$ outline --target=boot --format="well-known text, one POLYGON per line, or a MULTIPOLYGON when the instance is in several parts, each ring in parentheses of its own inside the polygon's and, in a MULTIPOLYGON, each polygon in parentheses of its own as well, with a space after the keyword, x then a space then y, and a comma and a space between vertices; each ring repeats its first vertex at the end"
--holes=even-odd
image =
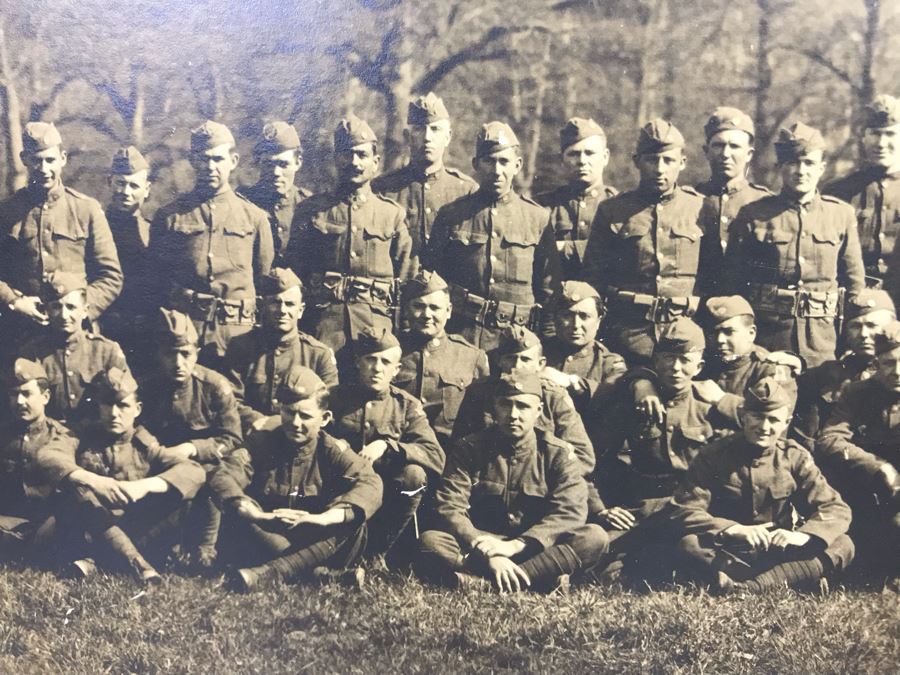
POLYGON ((124 563, 124 567, 130 570, 132 574, 139 582, 149 585, 158 585, 162 580, 160 575, 150 563, 146 561, 125 532, 117 526, 112 526, 100 534, 100 539, 109 549, 114 560, 124 563))

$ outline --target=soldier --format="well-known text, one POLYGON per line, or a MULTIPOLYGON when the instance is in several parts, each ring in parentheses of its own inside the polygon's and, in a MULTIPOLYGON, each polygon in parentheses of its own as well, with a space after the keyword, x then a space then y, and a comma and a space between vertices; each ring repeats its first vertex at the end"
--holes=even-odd
POLYGON ((796 353, 812 367, 834 358, 837 334, 836 326, 841 318, 844 292, 854 295, 864 288, 864 271, 852 209, 836 198, 817 194, 817 184, 825 169, 824 140, 819 131, 797 122, 788 129, 781 129, 775 148, 783 183, 781 194, 763 198, 744 207, 731 226, 727 255, 727 269, 733 280, 732 289, 747 298, 755 310, 759 329, 758 340, 769 350, 786 350, 796 353))
POLYGON ((494 121, 483 126, 477 137, 473 165, 479 185, 477 191, 443 207, 435 220, 425 267, 439 272, 448 283, 455 311, 449 323, 449 330, 460 335, 488 353, 496 347, 502 330, 511 324, 535 328, 540 322, 540 305, 547 301, 559 284, 559 259, 552 230, 548 224, 547 210, 515 192, 512 182, 523 166, 519 142, 509 125, 494 121))
POLYGON ((876 371, 875 352, 875 338, 887 325, 896 320, 895 306, 885 291, 877 289, 864 289, 857 296, 848 298, 845 308, 845 321, 842 345, 844 351, 838 359, 826 362, 805 372, 798 381, 798 402, 794 417, 793 428, 798 440, 811 450, 817 435, 846 386, 853 382, 868 379, 876 371))
POLYGON ((854 208, 865 268, 867 285, 878 287, 888 274, 892 252, 897 249, 896 242, 900 232, 900 102, 892 96, 882 95, 877 97, 867 106, 862 138, 867 163, 863 168, 826 186, 824 192, 848 202, 854 208))
POLYGON ((409 277, 411 266, 411 239, 405 223, 405 212, 396 202, 373 193, 371 183, 380 166, 376 136, 368 124, 353 114, 340 122, 334 133, 335 162, 338 172, 338 183, 334 191, 312 196, 296 210, 287 260, 302 280, 314 307, 304 315, 308 331, 335 351, 341 371, 352 364, 352 351, 349 346, 362 329, 391 330, 399 282, 409 277))
POLYGON ((853 543, 846 534, 851 518, 850 510, 821 474, 807 450, 782 436, 790 424, 794 394, 773 378, 765 378, 748 389, 742 417, 742 432, 709 444, 696 456, 675 495, 673 519, 677 531, 683 535, 679 545, 689 574, 721 592, 742 590, 759 591, 780 586, 805 588, 848 566, 854 555, 853 543))
POLYGON ((142 411, 137 384, 129 372, 114 367, 98 374, 91 384, 91 392, 97 403, 98 411, 97 424, 74 445, 69 439, 51 441, 38 453, 39 463, 62 493, 58 515, 61 526, 89 533, 91 540, 78 555, 88 556, 74 560, 65 572, 71 576, 82 579, 89 577, 101 566, 128 570, 145 585, 161 583, 160 575, 144 556, 150 545, 159 546, 163 534, 173 534, 184 501, 193 497, 204 481, 204 471, 199 465, 160 445, 154 436, 135 421, 142 411))
POLYGON ((280 408, 276 395, 280 380, 296 365, 309 366, 330 388, 338 385, 338 375, 334 354, 331 349, 311 336, 298 330, 298 322, 304 310, 302 283, 291 269, 275 268, 258 283, 261 301, 260 310, 261 325, 249 333, 235 337, 229 345, 224 362, 224 370, 233 386, 244 432, 252 428, 258 429, 268 424, 277 424, 280 408))
MULTIPOLYGON (((370 522, 369 552, 373 554, 387 553, 414 517, 428 483, 440 475, 444 467, 445 455, 431 428, 421 403, 415 398, 390 383, 400 369, 401 349, 397 338, 387 330, 377 334, 367 330, 359 336, 355 344, 358 382, 340 384, 331 395, 331 408, 333 413, 332 432, 335 437, 343 440, 373 466, 385 484, 383 505, 370 522)), ((401 561, 401 551, 391 551, 393 561, 401 561)))
POLYGON ((473 382, 489 374, 487 355, 460 336, 446 333, 445 327, 452 311, 448 287, 445 281, 435 272, 420 270, 416 276, 405 284, 402 295, 403 317, 408 328, 399 336, 403 354, 399 371, 394 380, 394 385, 422 401, 430 423, 443 447, 447 448, 460 405, 467 387, 473 382))
POLYGON ((891 578, 895 590, 900 572, 900 477, 900 363, 900 322, 894 321, 875 337, 875 373, 868 379, 849 384, 836 404, 816 441, 816 457, 830 479, 853 509, 853 523, 851 535, 868 565, 891 578))
POLYGON ((269 272, 274 256, 271 230, 265 213, 232 190, 229 179, 239 160, 233 135, 224 125, 208 121, 191 131, 190 161, 196 176, 194 189, 158 211, 152 223, 150 249, 158 270, 166 270, 162 282, 162 303, 191 317, 200 340, 202 362, 212 367, 218 366, 230 339, 251 329, 255 321, 255 280, 269 272))
POLYGON ((227 515, 223 528, 223 539, 232 543, 241 553, 239 560, 244 567, 233 569, 228 579, 231 586, 245 592, 259 588, 260 582, 276 576, 289 581, 320 566, 348 567, 358 559, 366 540, 366 521, 381 505, 382 483, 371 464, 324 431, 332 417, 329 409, 329 389, 313 371, 300 365, 293 365, 278 385, 279 423, 274 429, 255 430, 247 437, 247 449, 238 450, 214 471, 210 482, 227 515))
POLYGON ((14 352, 22 343, 21 338, 42 332, 36 327, 47 324, 48 318, 39 296, 42 286, 53 272, 64 271, 83 277, 87 288, 87 318, 96 321, 122 290, 123 277, 110 229, 100 205, 97 201, 63 185, 61 173, 68 160, 60 134, 52 123, 30 122, 25 125, 21 158, 28 172, 28 185, 0 204, 0 306, 5 316, 4 334, 19 336, 19 341, 11 340, 3 346, 5 350, 14 352))
POLYGON ((535 424, 542 413, 542 384, 537 373, 503 374, 494 390, 493 418, 497 421, 486 429, 460 440, 452 451, 436 497, 436 529, 423 533, 415 572, 424 579, 450 587, 490 588, 490 581, 497 590, 513 592, 529 588, 547 590, 566 587, 569 575, 596 562, 607 551, 608 539, 600 526, 586 524, 586 491, 579 464, 574 459, 566 444, 535 424))
POLYGON ((453 136, 449 114, 442 100, 431 91, 426 96, 420 96, 409 103, 407 119, 408 128, 403 132, 410 149, 410 161, 406 166, 378 177, 372 182, 373 190, 395 200, 406 209, 407 223, 412 240, 411 259, 411 274, 418 270, 421 254, 427 247, 436 214, 442 206, 476 190, 478 185, 467 175, 457 169, 444 166, 444 156, 453 136))
POLYGON ((125 370, 128 368, 124 354, 118 344, 97 334, 85 331, 84 320, 88 314, 88 287, 83 276, 65 272, 54 272, 43 286, 41 296, 49 318, 49 332, 35 338, 22 347, 19 354, 28 359, 41 362, 47 374, 51 396, 47 408, 47 415, 66 423, 74 429, 80 423, 83 412, 80 408, 85 388, 97 373, 113 367, 125 370))
POLYGON ((567 183, 547 193, 536 197, 537 202, 550 209, 550 224, 554 233, 560 258, 563 279, 581 279, 586 244, 599 203, 617 194, 617 189, 604 184, 603 173, 611 158, 604 129, 592 119, 572 117, 560 131, 560 152, 567 183))
POLYGON ((772 193, 765 187, 748 181, 749 164, 754 154, 755 127, 751 118, 741 110, 730 107, 716 107, 704 127, 706 143, 703 147, 711 172, 709 180, 696 186, 696 190, 705 198, 701 216, 701 227, 709 233, 718 230, 723 252, 727 246, 729 226, 742 207, 772 193))
POLYGON ((303 164, 303 150, 296 129, 284 121, 274 121, 264 125, 262 135, 253 148, 254 161, 259 170, 259 181, 254 185, 237 189, 239 193, 267 213, 271 226, 275 254, 274 265, 281 267, 286 265, 285 255, 291 232, 291 225, 297 206, 312 194, 309 190, 295 185, 295 178, 303 164))
POLYGON ((683 135, 669 122, 656 118, 641 129, 633 161, 641 174, 638 188, 607 200, 599 206, 585 252, 584 278, 594 286, 607 301, 608 311, 604 331, 610 338, 610 347, 633 363, 646 363, 652 354, 654 343, 665 326, 681 316, 693 316, 699 305, 699 295, 708 293, 718 272, 721 253, 717 231, 704 233, 699 220, 703 199, 694 189, 677 185, 678 176, 686 164, 683 135))

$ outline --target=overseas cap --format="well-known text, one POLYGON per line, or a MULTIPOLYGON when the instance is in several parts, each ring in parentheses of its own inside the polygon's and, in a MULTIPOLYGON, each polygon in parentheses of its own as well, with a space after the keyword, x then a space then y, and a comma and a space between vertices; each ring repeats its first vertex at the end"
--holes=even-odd
POLYGON ((504 150, 508 148, 517 147, 520 145, 519 140, 509 125, 503 122, 497 121, 492 121, 483 125, 476 138, 475 157, 480 157, 504 150))
POLYGON ((886 326, 884 332, 875 336, 875 351, 877 355, 900 347, 900 321, 894 321, 886 326))
POLYGON ((356 146, 367 143, 376 143, 378 139, 368 123, 351 113, 347 117, 341 120, 338 124, 334 133, 334 148, 336 152, 346 152, 356 146))
POLYGON ((48 380, 48 376, 42 364, 39 362, 23 358, 18 358, 3 371, 3 380, 6 385, 11 388, 20 386, 34 380, 48 380))
POLYGON ((878 128, 892 126, 900 124, 900 101, 895 97, 888 95, 879 95, 873 99, 871 103, 866 106, 866 115, 865 128, 878 128))
POLYGON ((539 374, 526 372, 516 369, 499 377, 494 388, 494 398, 500 398, 516 396, 527 394, 533 395, 541 397, 543 392, 541 379, 539 374))
POLYGON ((198 341, 198 334, 192 322, 189 317, 179 311, 163 308, 160 311, 157 330, 160 337, 169 341, 172 346, 197 345, 198 341))
POLYGON ((724 131, 737 130, 745 132, 750 136, 751 140, 755 137, 755 129, 753 121, 746 113, 736 108, 722 106, 715 109, 705 125, 704 130, 707 141, 714 135, 719 132, 724 131))
POLYGON ((710 325, 717 325, 734 317, 747 315, 751 316, 755 316, 754 310, 747 300, 741 296, 736 295, 732 296, 726 296, 714 297, 707 299, 705 307, 710 325))
POLYGON ((659 353, 663 352, 668 353, 685 354, 693 352, 702 352, 705 348, 705 339, 703 331, 693 320, 683 316, 677 318, 665 327, 655 347, 654 352, 659 353))
POLYGON ((565 125, 560 131, 560 147, 561 151, 574 144, 589 137, 594 136, 606 137, 605 133, 602 127, 591 118, 586 119, 578 117, 573 117, 567 121, 565 125))
POLYGON ((326 392, 328 388, 315 372, 305 366, 294 365, 283 378, 276 392, 276 396, 281 403, 293 403, 320 395, 326 392))
POLYGON ((445 280, 436 272, 424 269, 420 269, 414 278, 407 281, 404 286, 402 294, 404 303, 416 298, 422 297, 438 291, 448 291, 448 286, 445 280))
POLYGON ((640 131, 636 148, 636 154, 655 153, 670 150, 676 148, 683 148, 685 144, 685 139, 679 130, 670 122, 659 117, 647 123, 640 131))
POLYGON ((568 280, 561 283, 561 287, 554 295, 552 301, 552 305, 555 309, 566 308, 573 306, 583 300, 590 298, 600 299, 600 295, 593 286, 585 282, 579 281, 568 280))
POLYGON ((449 113, 442 99, 432 92, 428 92, 425 96, 420 96, 409 103, 408 109, 407 124, 412 125, 423 125, 440 120, 450 120, 449 113))
POLYGON ((60 300, 68 294, 79 290, 83 291, 87 289, 87 281, 85 277, 76 273, 58 271, 51 274, 47 280, 43 285, 42 292, 42 298, 46 301, 60 300))
POLYGON ((260 296, 271 296, 278 295, 294 287, 300 287, 302 290, 302 283, 298 276, 289 268, 272 268, 270 272, 259 280, 258 285, 258 291, 260 296))
POLYGON ((51 122, 28 122, 24 128, 22 138, 24 151, 32 153, 39 152, 62 144, 62 139, 55 125, 51 122))
POLYGON ((787 129, 780 129, 775 145, 776 157, 779 162, 785 162, 815 151, 826 149, 824 138, 819 131, 801 122, 797 122, 787 129))
POLYGON ((354 351, 357 356, 362 356, 382 352, 395 347, 400 348, 399 340, 394 336, 392 332, 386 329, 378 330, 367 328, 359 332, 354 343, 354 351))
POLYGON ((149 171, 150 167, 149 164, 139 150, 134 146, 128 146, 119 149, 114 155, 112 160, 111 169, 111 174, 127 175, 131 175, 141 171, 149 171))
POLYGON ((117 367, 112 367, 104 371, 99 372, 92 381, 93 393, 99 400, 107 402, 120 402, 138 391, 138 385, 134 378, 128 370, 123 370, 117 367))
POLYGON ((235 146, 235 140, 230 130, 225 125, 209 120, 207 120, 198 127, 191 130, 191 152, 200 152, 212 149, 222 145, 235 146))
POLYGON ((792 408, 795 402, 795 392, 788 386, 780 382, 775 378, 770 376, 764 378, 746 390, 744 397, 744 409, 759 412, 766 412, 785 407, 792 408))
POLYGON ((256 143, 253 150, 254 155, 277 154, 290 150, 301 150, 301 145, 298 133, 293 126, 283 121, 274 121, 263 125, 262 136, 256 143))
POLYGON ((513 354, 517 354, 533 347, 541 344, 537 336, 531 331, 523 326, 515 325, 510 325, 504 329, 499 338, 499 343, 497 349, 497 355, 501 356, 513 354))
POLYGON ((851 320, 875 311, 882 310, 886 310, 896 314, 896 308, 890 296, 886 291, 879 289, 865 288, 857 294, 852 296, 848 296, 845 309, 845 315, 847 320, 851 320))

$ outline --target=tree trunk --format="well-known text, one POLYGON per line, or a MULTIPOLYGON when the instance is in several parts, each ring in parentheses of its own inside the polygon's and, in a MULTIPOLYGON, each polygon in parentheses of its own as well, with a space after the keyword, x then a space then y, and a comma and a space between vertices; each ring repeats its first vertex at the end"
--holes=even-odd
POLYGON ((146 104, 144 79, 139 65, 132 65, 131 84, 131 114, 129 135, 130 137, 130 143, 141 149, 144 141, 144 126, 145 108, 146 104))
POLYGON ((762 178, 765 174, 763 157, 772 140, 774 130, 770 129, 768 118, 769 97, 773 79, 772 70, 769 58, 771 40, 769 18, 771 7, 769 0, 757 0, 757 5, 760 13, 757 26, 757 40, 756 83, 754 121, 756 132, 755 146, 757 150, 752 161, 755 176, 762 178))
POLYGON ((0 109, 0 123, 4 137, 7 157, 6 170, 6 186, 9 194, 27 185, 27 174, 20 157, 22 149, 22 128, 21 103, 15 85, 13 74, 9 63, 5 31, 0 27, 0 86, 5 104, 0 109))
MULTIPOLYGON (((880 15, 880 0, 863 0, 866 13, 866 20, 863 38, 863 52, 861 61, 860 88, 859 96, 855 98, 853 109, 853 130, 861 129, 865 112, 865 106, 876 96, 873 71, 874 56, 879 35, 880 15)), ((862 159, 864 150, 862 134, 858 134, 857 147, 858 156, 862 159)))

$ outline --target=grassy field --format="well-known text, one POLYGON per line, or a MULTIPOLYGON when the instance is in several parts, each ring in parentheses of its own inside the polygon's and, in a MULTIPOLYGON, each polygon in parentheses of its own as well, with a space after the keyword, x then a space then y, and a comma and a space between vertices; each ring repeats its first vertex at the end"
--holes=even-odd
POLYGON ((643 594, 618 587, 575 589, 567 596, 507 596, 437 591, 398 576, 371 572, 362 591, 332 586, 280 587, 246 597, 227 593, 213 581, 168 576, 165 585, 144 595, 127 579, 102 576, 86 584, 58 580, 44 572, 0 570, 0 673, 214 673, 497 672, 836 673, 895 673, 900 667, 900 598, 875 591, 836 589, 828 597, 804 596, 784 590, 761 596, 712 597, 697 589, 673 589, 643 594))

